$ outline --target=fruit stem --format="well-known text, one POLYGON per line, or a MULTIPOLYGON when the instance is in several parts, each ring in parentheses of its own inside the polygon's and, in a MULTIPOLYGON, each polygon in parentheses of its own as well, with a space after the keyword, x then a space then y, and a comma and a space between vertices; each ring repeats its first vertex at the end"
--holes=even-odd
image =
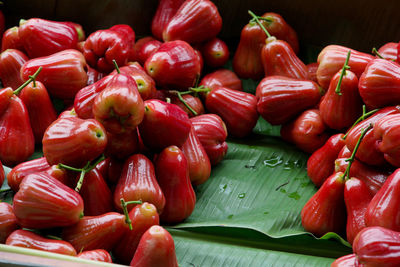
POLYGON ((252 16, 255 21, 261 28, 266 34, 268 38, 273 37, 270 34, 261 22, 260 23, 259 17, 254 14, 251 10, 248 10, 248 14, 252 16))
POLYGON ((198 87, 191 87, 190 86, 189 91, 197 93, 206 93, 211 91, 211 89, 206 87, 203 85, 202 85, 198 87))
MULTIPOLYGON (((40 66, 35 73, 31 76, 28 77, 30 78, 26 81, 12 93, 16 94, 14 95, 18 95, 22 90, 24 88, 31 82, 35 80, 40 72, 41 72, 42 68, 42 66, 40 66)), ((34 87, 36 87, 36 85, 34 81, 34 87)))
MULTIPOLYGON (((178 99, 183 103, 186 108, 196 116, 199 114, 189 105, 187 103, 185 99, 183 99, 181 92, 173 90, 170 90, 169 93, 176 95, 177 95, 178 99)), ((186 93, 185 91, 184 93, 186 93)))
POLYGON ((118 74, 120 74, 120 70, 118 65, 115 59, 112 60, 112 61, 115 67, 115 69, 116 69, 118 74))
POLYGON ((372 54, 376 55, 378 58, 385 59, 378 51, 375 47, 372 49, 372 54))
POLYGON ((375 109, 366 113, 366 107, 367 106, 363 105, 363 112, 362 114, 355 122, 350 128, 347 132, 342 138, 344 140, 346 139, 349 133, 357 124, 365 119, 369 116, 373 114, 378 111, 379 111, 379 109, 375 109))
POLYGON ((349 50, 347 54, 347 56, 344 64, 342 68, 338 83, 336 87, 335 92, 336 94, 341 96, 342 94, 340 90, 341 85, 342 81, 344 75, 346 75, 346 70, 350 69, 350 66, 348 64, 350 58, 351 50, 349 50))
POLYGON ((130 220, 129 214, 127 209, 127 205, 124 199, 122 198, 120 199, 122 207, 125 217, 125 221, 128 225, 130 230, 133 230, 132 223, 131 218, 130 220))

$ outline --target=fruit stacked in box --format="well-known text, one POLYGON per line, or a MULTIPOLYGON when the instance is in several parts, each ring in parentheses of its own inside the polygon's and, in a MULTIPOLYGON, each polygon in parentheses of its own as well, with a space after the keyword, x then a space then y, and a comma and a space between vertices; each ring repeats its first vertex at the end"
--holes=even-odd
MULTIPOLYGON (((400 199, 400 174, 396 167, 400 167, 400 108, 396 106, 400 99, 400 80, 399 49, 397 43, 387 43, 372 55, 338 45, 330 45, 322 49, 317 62, 306 65, 297 55, 299 46, 296 33, 279 14, 268 12, 261 16, 249 11, 249 22, 242 30, 232 61, 233 70, 223 69, 229 58, 229 48, 218 36, 223 24, 216 6, 210 0, 161 0, 153 18, 151 28, 152 36, 136 38, 133 25, 121 24, 95 31, 86 37, 82 26, 73 22, 50 21, 39 18, 30 18, 4 32, 4 17, 0 12, 0 31, 3 35, 0 58, 0 78, 4 88, 0 90, 0 162, 13 169, 7 175, 8 186, 15 193, 12 205, 0 203, 0 241, 9 245, 26 247, 97 260, 111 262, 110 251, 115 262, 137 266, 178 266, 172 236, 161 226, 179 223, 189 217, 195 207, 196 197, 193 186, 205 183, 210 176, 211 167, 222 161, 228 149, 226 137, 243 138, 251 133, 260 116, 272 125, 281 125, 281 137, 311 155, 307 165, 308 176, 319 189, 300 212, 303 228, 318 237, 332 231, 344 236, 353 246, 354 254, 336 260, 334 266, 351 266, 375 264, 399 265, 400 224, 398 206, 400 199), (255 94, 243 91, 241 78, 259 81, 255 94), (29 161, 36 145, 43 151, 43 157, 29 161), (54 98, 63 102, 63 111, 54 109, 54 98)), ((0 183, 4 181, 4 172, 1 168, 0 183)))

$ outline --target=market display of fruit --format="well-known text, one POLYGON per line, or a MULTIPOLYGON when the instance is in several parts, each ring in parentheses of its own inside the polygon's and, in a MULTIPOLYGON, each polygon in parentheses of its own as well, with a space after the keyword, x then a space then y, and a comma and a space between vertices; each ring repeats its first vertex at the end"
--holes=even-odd
POLYGON ((23 248, 38 250, 30 255, 86 263, 93 261, 140 266, 244 266, 243 259, 255 261, 245 266, 330 266, 400 266, 399 248, 400 234, 400 105, 400 43, 394 40, 369 53, 336 43, 324 45, 313 59, 304 59, 296 30, 279 14, 267 9, 263 15, 248 10, 248 23, 243 25, 235 43, 220 37, 225 22, 214 0, 159 0, 145 36, 138 36, 134 25, 121 23, 88 31, 73 19, 21 18, 19 25, 7 25, 7 14, 0 13, 1 52, 0 57, 0 157, 0 244, 0 263, 4 253, 28 254, 23 248))

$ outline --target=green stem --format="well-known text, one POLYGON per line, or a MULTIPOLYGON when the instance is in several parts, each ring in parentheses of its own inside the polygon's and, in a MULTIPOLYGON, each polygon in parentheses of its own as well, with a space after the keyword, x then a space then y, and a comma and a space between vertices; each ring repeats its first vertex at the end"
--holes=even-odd
POLYGON ((168 97, 166 97, 166 102, 170 104, 171 103, 171 99, 168 97))
MULTIPOLYGON (((35 80, 41 71, 42 70, 42 66, 40 66, 35 73, 31 76, 28 77, 30 78, 26 81, 12 93, 16 94, 14 95, 18 95, 22 89, 26 87, 29 83, 35 80)), ((36 88, 35 82, 34 85, 36 88)))
POLYGON ((375 47, 372 49, 372 53, 378 57, 378 58, 385 59, 378 51, 375 47))
POLYGON ((191 87, 190 86, 189 91, 197 93, 206 93, 211 91, 211 89, 206 87, 202 85, 203 86, 196 87, 198 88, 191 87))
POLYGON ((47 235, 44 237, 51 239, 57 240, 61 240, 63 239, 57 236, 51 235, 47 235))
POLYGON ((335 90, 335 93, 339 95, 343 95, 342 94, 340 90, 341 85, 342 81, 344 75, 346 75, 346 70, 350 69, 350 66, 348 64, 350 58, 351 50, 349 50, 347 54, 346 60, 342 68, 338 83, 335 90))
POLYGON ((269 39, 271 36, 270 34, 264 26, 260 21, 258 16, 255 15, 252 11, 248 10, 248 14, 251 15, 256 22, 266 34, 269 39))
POLYGON ((127 205, 124 199, 122 198, 120 199, 122 207, 125 217, 125 221, 128 225, 130 230, 133 230, 132 223, 131 218, 130 220, 129 214, 127 209, 127 205))
POLYGON ((178 99, 183 103, 186 108, 196 116, 199 114, 191 107, 191 106, 187 104, 186 100, 182 97, 182 95, 179 91, 171 90, 168 92, 176 95, 177 95, 178 99))
POLYGON ((140 204, 144 203, 140 200, 136 200, 138 201, 125 201, 123 202, 127 205, 134 204, 140 204))
POLYGON ((347 132, 342 138, 344 140, 346 139, 349 133, 357 124, 365 119, 369 116, 379 111, 379 109, 375 109, 366 113, 366 107, 367 106, 363 105, 363 112, 362 114, 355 122, 350 128, 347 132))
POLYGON ((115 69, 116 69, 118 74, 120 74, 120 70, 118 65, 115 59, 112 60, 112 61, 115 67, 115 69))
POLYGON ((76 168, 60 163, 56 166, 58 166, 58 168, 62 168, 68 170, 80 172, 82 171, 82 168, 76 168))

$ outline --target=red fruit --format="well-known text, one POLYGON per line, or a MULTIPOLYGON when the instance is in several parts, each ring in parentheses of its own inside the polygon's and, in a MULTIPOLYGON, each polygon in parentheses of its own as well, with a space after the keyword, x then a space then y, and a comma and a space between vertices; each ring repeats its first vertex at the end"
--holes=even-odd
POLYGON ((5 177, 5 174, 3 166, 1 162, 0 163, 0 184, 3 185, 5 177))
POLYGON ((201 46, 201 53, 204 59, 206 65, 211 67, 213 68, 217 68, 221 67, 225 65, 229 58, 229 51, 228 47, 225 42, 218 38, 213 38, 208 41, 201 46))
POLYGON ((122 36, 124 41, 127 43, 128 47, 128 56, 127 61, 131 61, 134 60, 134 56, 135 50, 134 51, 135 41, 135 33, 134 31, 129 25, 125 24, 117 24, 119 25, 115 25, 108 29, 118 33, 122 36))
POLYGON ((335 260, 331 265, 331 267, 353 267, 358 266, 360 267, 364 265, 360 265, 357 258, 355 254, 350 254, 341 257, 335 260))
POLYGON ((172 237, 165 229, 160 226, 151 226, 143 235, 141 239, 135 254, 129 266, 142 267, 150 267, 154 266, 165 267, 177 267, 178 265, 177 258, 176 258, 174 242, 172 237))
POLYGON ((228 133, 235 137, 241 138, 249 135, 256 124, 258 119, 257 106, 257 100, 255 96, 251 94, 222 87, 218 87, 207 94, 205 104, 207 110, 220 116, 226 124, 228 131, 228 133))
POLYGON ((109 251, 113 249, 124 233, 127 226, 125 223, 125 216, 115 212, 111 212, 96 216, 85 216, 74 225, 64 228, 62 232, 62 238, 72 244, 77 251, 84 251, 98 249, 102 249, 109 251))
POLYGON ((87 84, 88 77, 85 68, 86 64, 85 59, 81 53, 77 50, 69 49, 44 57, 32 59, 26 62, 21 69, 21 76, 23 80, 26 80, 37 71, 40 66, 42 69, 36 80, 43 83, 51 96, 63 99, 73 99, 78 91, 87 84))
POLYGON ((85 40, 86 39, 84 30, 82 26, 82 25, 79 24, 74 22, 66 21, 68 22, 63 22, 63 23, 68 25, 72 27, 76 30, 78 37, 78 42, 81 42, 85 40))
POLYGON ((222 27, 222 18, 221 18, 217 8, 214 3, 208 0, 189 0, 184 2, 165 26, 163 30, 162 37, 165 42, 176 40, 182 40, 192 44, 193 43, 199 43, 210 39, 216 36, 220 31, 222 27))
POLYGON ((137 61, 143 66, 148 57, 152 55, 153 53, 157 51, 162 44, 163 43, 157 40, 150 40, 142 45, 140 49, 137 51, 136 56, 137 61))
MULTIPOLYGON (((121 200, 122 197, 125 201, 133 201, 140 200, 154 204, 160 214, 163 210, 165 205, 165 197, 157 181, 153 164, 146 156, 139 154, 135 154, 127 159, 124 164, 122 172, 114 192, 114 204, 118 209, 122 211, 121 200)), ((131 203, 128 207, 128 211, 134 207, 131 203)))
POLYGON ((317 75, 318 63, 314 62, 315 63, 311 63, 306 65, 308 72, 308 79, 317 83, 318 82, 317 79, 317 75))
POLYGON ((178 96, 174 95, 170 96, 171 102, 171 103, 176 105, 178 106, 187 113, 190 118, 199 115, 204 114, 204 108, 203 104, 200 99, 200 98, 192 96, 193 95, 185 94, 187 95, 182 95, 182 97, 188 106, 189 105, 196 113, 196 115, 190 110, 186 107, 184 103, 180 100, 178 96))
POLYGON ((317 192, 310 198, 301 211, 301 218, 304 229, 318 237, 322 236, 329 232, 342 233, 345 227, 346 218, 345 205, 343 198, 344 194, 344 187, 345 183, 343 173, 335 173, 328 178, 317 192))
POLYGON ((335 160, 338 156, 339 153, 344 146, 343 134, 335 134, 328 139, 325 144, 313 153, 309 158, 307 162, 307 173, 311 181, 319 188, 323 183, 335 170, 335 160))
POLYGON ((14 27, 7 29, 2 36, 1 49, 2 52, 8 49, 16 49, 22 52, 25 52, 24 48, 23 43, 19 36, 19 28, 17 27, 14 27))
POLYGON ((147 58, 144 66, 146 71, 156 82, 158 86, 176 89, 185 89, 194 85, 196 79, 200 74, 201 68, 199 59, 195 51, 187 42, 178 40, 169 42, 163 43, 158 50, 147 58))
POLYGON ((75 49, 78 41, 78 35, 76 29, 72 26, 63 22, 51 21, 38 18, 32 18, 26 21, 20 22, 19 31, 19 36, 26 52, 30 58, 43 57, 68 49, 75 49))
POLYGON ((68 255, 71 256, 76 256, 77 254, 75 250, 70 243, 62 240, 58 240, 50 239, 46 238, 27 230, 16 230, 7 238, 6 245, 13 246, 29 248, 39 250, 55 253, 68 255))
POLYGON ((302 80, 290 78, 282 76, 271 76, 263 79, 258 85, 256 90, 257 104, 257 112, 267 121, 273 125, 277 125, 285 123, 294 118, 306 109, 311 108, 317 105, 321 97, 320 88, 316 83, 308 80, 302 80))
POLYGON ((162 151, 158 156, 155 163, 156 175, 158 181, 166 200, 166 204, 163 211, 160 216, 161 221, 169 224, 181 222, 191 215, 194 209, 196 200, 196 196, 190 181, 189 172, 189 167, 186 159, 182 151, 177 146, 169 146, 162 151))
POLYGON ((153 35, 157 38, 157 39, 162 40, 163 38, 162 34, 165 27, 174 15, 185 0, 160 0, 155 14, 152 20, 151 30, 153 35))
POLYGON ((377 140, 377 145, 379 150, 384 154, 384 158, 390 163, 394 166, 400 167, 400 162, 399 158, 400 154, 400 143, 398 143, 400 131, 400 124, 399 117, 400 119, 400 114, 392 114, 384 117, 378 120, 375 124, 373 131, 374 136, 377 140))
POLYGON ((143 142, 146 147, 159 151, 166 147, 171 145, 182 146, 188 137, 191 125, 188 115, 180 108, 178 106, 153 99, 145 101, 145 113, 143 121, 139 126, 139 132, 143 142), (164 134, 168 132, 168 135, 164 134))
POLYGON ((112 259, 111 256, 106 250, 102 249, 97 249, 93 250, 80 252, 77 256, 79 258, 96 261, 112 263, 112 259))
POLYGON ((23 64, 28 61, 28 57, 22 52, 18 50, 14 49, 8 49, 0 54, 0 78, 2 83, 4 87, 10 87, 16 89, 24 83, 20 76, 20 70, 23 64))
POLYGON ((99 156, 105 149, 107 142, 107 137, 104 128, 100 123, 93 119, 85 120, 75 117, 69 117, 65 118, 60 118, 53 122, 47 129, 43 138, 43 153, 50 165, 61 163, 71 166, 80 167, 99 156))
POLYGON ((87 85, 89 85, 93 84, 104 77, 104 74, 94 69, 89 66, 87 66, 87 77, 88 75, 87 85))
POLYGON ((326 132, 327 128, 322 119, 319 110, 315 109, 311 109, 303 112, 298 118, 293 121, 283 125, 281 128, 281 135, 284 140, 294 143, 297 147, 304 151, 308 153, 312 153, 324 145, 324 144, 329 137, 328 133, 326 132))
POLYGON ((378 53, 384 58, 388 60, 396 61, 397 57, 397 47, 398 43, 392 42, 390 42, 385 44, 379 48, 378 53))
POLYGON ((119 134, 115 134, 107 132, 107 146, 105 150, 105 155, 111 157, 118 159, 125 159, 131 155, 139 152, 138 135, 136 127, 135 129, 127 131, 123 133, 119 134))
POLYGON ((83 213, 83 201, 80 195, 75 191, 60 182, 48 174, 42 172, 27 175, 21 183, 19 191, 15 195, 13 201, 13 209, 19 225, 23 227, 36 229, 58 227, 73 225, 79 221, 83 213))
POLYGON ((225 69, 221 69, 216 71, 215 71, 204 76, 201 81, 199 85, 201 86, 202 85, 208 88, 213 89, 220 86, 229 88, 234 90, 243 91, 242 85, 242 81, 239 79, 235 73, 229 70, 225 69))
POLYGON ((157 40, 152 36, 146 36, 136 41, 134 45, 133 52, 134 50, 133 55, 134 57, 132 59, 131 58, 129 63, 133 62, 138 61, 138 53, 141 49, 143 45, 144 45, 148 42, 155 40, 157 40))
POLYGON ((374 57, 371 55, 354 50, 343 46, 335 45, 329 45, 322 50, 319 55, 317 60, 319 65, 318 67, 317 74, 318 83, 324 88, 328 88, 330 81, 335 74, 342 68, 347 56, 348 51, 351 50, 351 57, 349 61, 349 65, 351 69, 356 75, 359 78, 363 72, 366 66, 374 57))
POLYGON ((156 207, 152 204, 145 202, 144 203, 136 206, 129 212, 129 218, 131 219, 133 228, 132 230, 127 229, 125 233, 113 250, 113 254, 118 259, 124 264, 129 264, 139 244, 139 242, 142 236, 151 226, 159 224, 159 216, 156 207))
POLYGON ((7 238, 12 232, 18 228, 17 221, 13 211, 13 209, 11 205, 5 202, 0 202, 0 244, 4 244, 7 238))

